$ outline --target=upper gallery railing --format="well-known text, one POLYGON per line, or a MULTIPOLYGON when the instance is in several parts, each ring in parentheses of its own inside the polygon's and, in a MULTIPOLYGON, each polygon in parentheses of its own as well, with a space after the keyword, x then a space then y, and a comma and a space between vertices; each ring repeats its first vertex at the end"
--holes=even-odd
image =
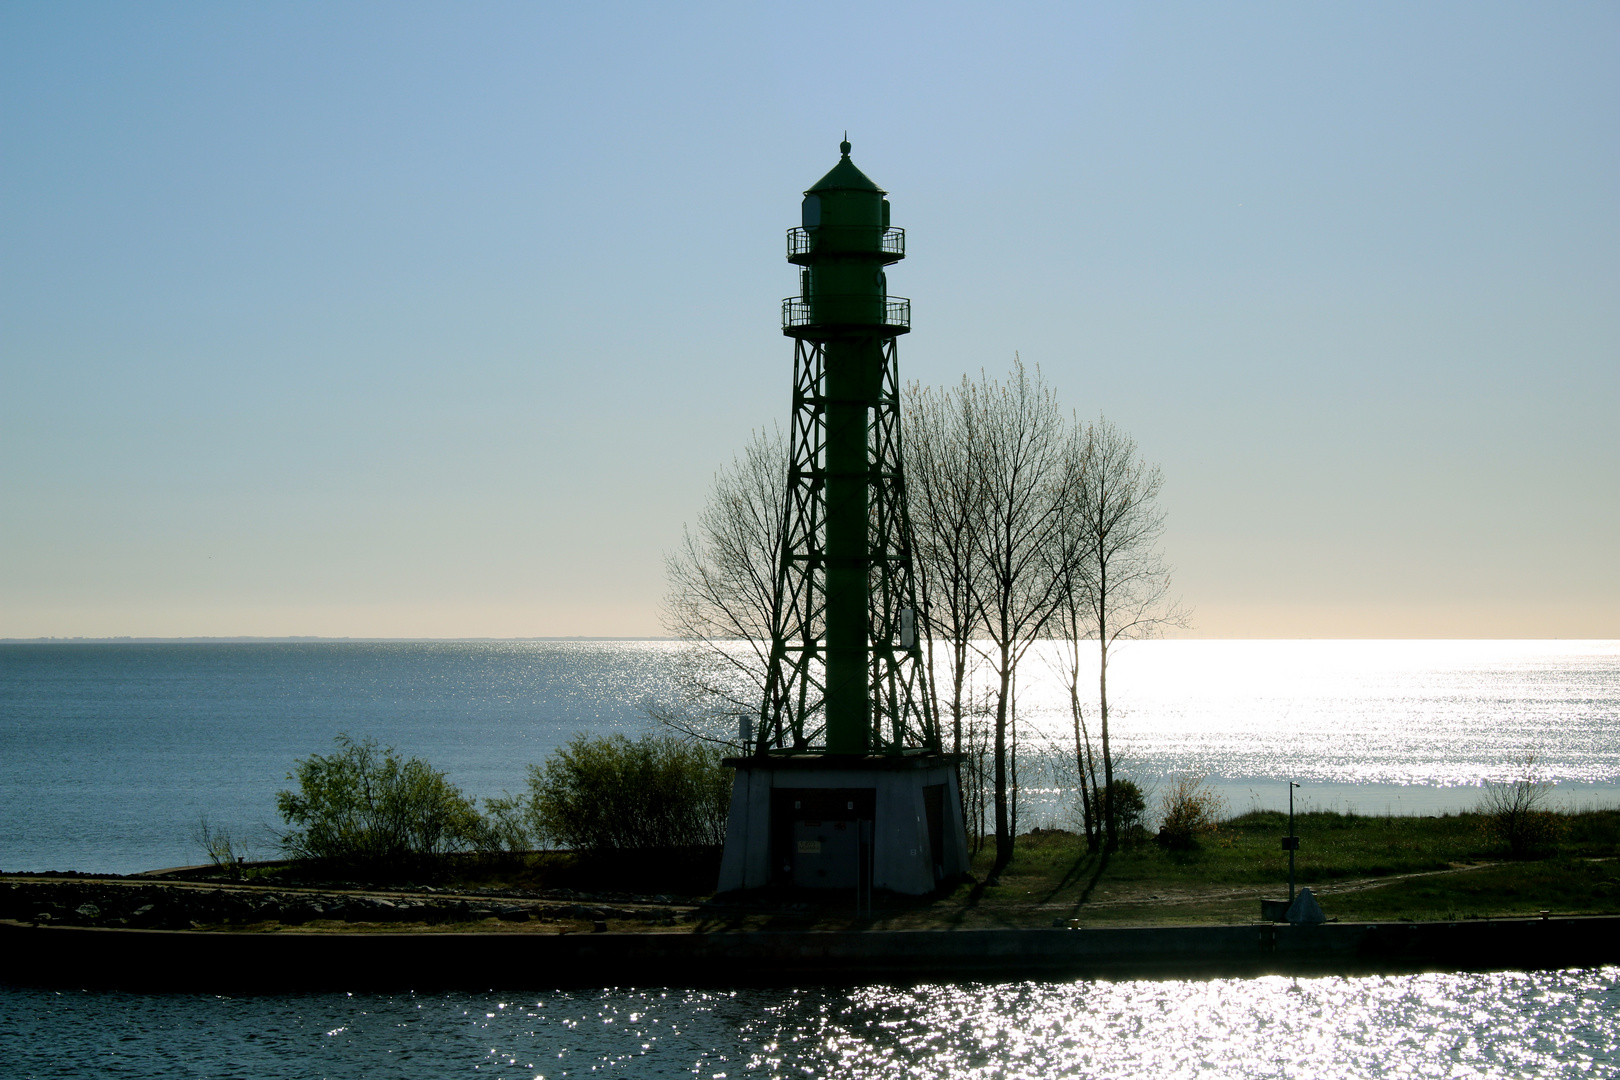
POLYGON ((877 252, 895 259, 905 258, 905 229, 856 226, 821 226, 813 229, 797 227, 787 230, 787 258, 792 261, 797 261, 818 253, 838 253, 877 252), (872 246, 873 239, 877 239, 877 247, 872 246))

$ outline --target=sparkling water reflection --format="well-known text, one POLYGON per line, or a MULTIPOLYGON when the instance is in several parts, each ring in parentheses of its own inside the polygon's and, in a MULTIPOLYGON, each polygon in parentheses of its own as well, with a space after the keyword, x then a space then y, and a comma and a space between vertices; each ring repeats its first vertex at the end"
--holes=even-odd
POLYGON ((0 1072, 27 1077, 83 1076, 440 1077, 461 1073, 498 1077, 908 1077, 929 1078, 1146 1077, 1593 1077, 1620 1073, 1620 967, 1586 971, 1339 978, 885 987, 838 991, 616 991, 530 995, 208 997, 0 990, 0 1072))

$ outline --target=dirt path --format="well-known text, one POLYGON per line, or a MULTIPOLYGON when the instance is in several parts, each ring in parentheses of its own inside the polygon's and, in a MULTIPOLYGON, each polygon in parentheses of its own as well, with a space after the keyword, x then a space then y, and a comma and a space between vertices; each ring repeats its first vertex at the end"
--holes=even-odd
MULTIPOLYGON (((1278 893, 1277 887, 1268 885, 1188 891, 1182 890, 1147 893, 1143 895, 1086 901, 1081 907, 1092 909, 1201 904, 1260 899, 1278 893)), ((1346 880, 1310 887, 1316 896, 1340 895, 1367 891, 1414 879, 1456 875, 1489 868, 1499 864, 1487 862, 1449 867, 1445 869, 1346 880)), ((1032 910, 1068 911, 1074 909, 1073 903, 1042 903, 1028 906, 1032 910)))

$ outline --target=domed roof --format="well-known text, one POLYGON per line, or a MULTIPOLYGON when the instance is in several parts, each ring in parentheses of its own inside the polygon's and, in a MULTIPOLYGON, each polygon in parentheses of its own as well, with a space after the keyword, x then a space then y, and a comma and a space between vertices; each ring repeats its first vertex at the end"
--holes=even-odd
POLYGON ((833 191, 862 191, 873 192, 880 195, 887 194, 851 162, 849 155, 851 146, 847 139, 840 144, 841 160, 811 188, 806 190, 805 195, 833 191))

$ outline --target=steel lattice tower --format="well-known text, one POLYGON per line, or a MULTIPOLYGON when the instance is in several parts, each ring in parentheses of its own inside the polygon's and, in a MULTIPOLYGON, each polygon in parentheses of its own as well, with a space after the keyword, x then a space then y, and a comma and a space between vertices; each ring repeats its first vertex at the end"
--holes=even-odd
POLYGON ((921 646, 903 465, 896 338, 910 330, 910 300, 888 296, 885 268, 905 257, 904 231, 890 226, 887 195, 851 162, 845 140, 840 162, 804 195, 801 226, 788 231, 787 258, 800 269, 800 294, 782 301, 782 331, 796 342, 785 538, 778 562, 771 669, 752 750, 757 754, 818 750, 834 755, 941 749, 921 646))
POLYGON ((794 340, 794 376, 789 469, 773 599, 773 631, 767 687, 746 755, 724 760, 735 772, 717 893, 767 889, 852 890, 858 907, 870 906, 874 892, 922 896, 966 875, 970 866, 956 757, 941 752, 918 628, 912 540, 904 479, 896 340, 910 329, 910 301, 888 295, 885 269, 905 256, 904 232, 890 226, 886 193, 854 166, 845 140, 841 160, 804 195, 801 226, 788 231, 787 259, 800 268, 800 294, 782 301, 782 331, 794 340))

